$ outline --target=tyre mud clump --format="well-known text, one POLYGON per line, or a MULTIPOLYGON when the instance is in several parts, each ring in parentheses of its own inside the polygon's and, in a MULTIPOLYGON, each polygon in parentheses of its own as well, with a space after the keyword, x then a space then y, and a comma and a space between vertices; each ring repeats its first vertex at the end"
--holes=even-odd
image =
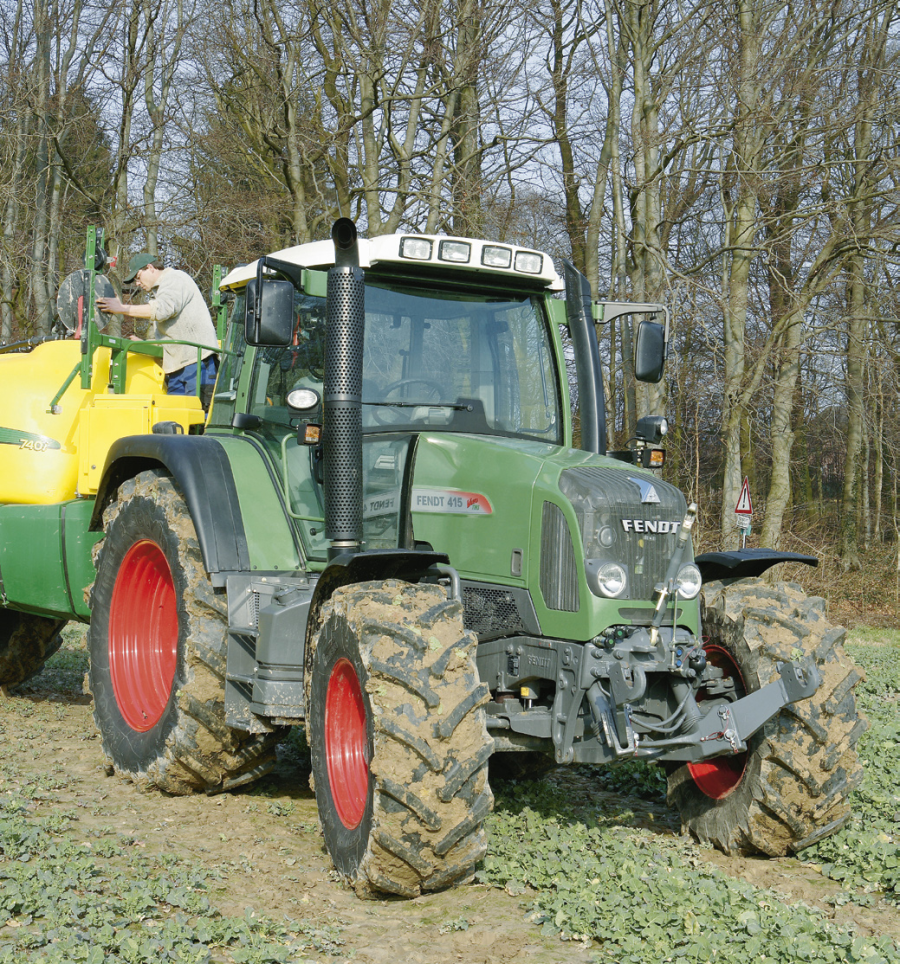
POLYGON ((461 603, 448 599, 441 587, 387 580, 339 589, 323 610, 322 629, 316 637, 310 679, 310 712, 308 724, 316 795, 326 843, 337 869, 352 881, 360 897, 386 891, 408 897, 468 881, 487 848, 483 823, 493 804, 486 768, 494 744, 486 730, 484 707, 490 696, 487 686, 479 681, 474 658, 477 639, 463 628, 461 603), (358 678, 364 706, 364 725, 359 738, 366 743, 368 775, 363 777, 364 808, 360 803, 358 824, 340 816, 346 790, 333 776, 336 748, 326 740, 326 713, 336 709, 327 697, 338 666, 345 672, 349 662, 358 678))
POLYGON ((716 657, 736 670, 738 689, 750 694, 778 677, 778 664, 811 655, 822 675, 822 684, 812 697, 787 705, 751 737, 734 785, 715 799, 703 792, 686 764, 669 773, 669 802, 680 810, 684 830, 727 853, 781 856, 804 849, 842 827, 850 818, 849 794, 863 778, 856 745, 868 723, 857 713, 854 686, 864 675, 842 649, 845 630, 827 621, 824 599, 806 596, 797 584, 770 585, 750 579, 733 583, 711 582, 704 587, 701 609, 704 643, 711 661, 716 657))

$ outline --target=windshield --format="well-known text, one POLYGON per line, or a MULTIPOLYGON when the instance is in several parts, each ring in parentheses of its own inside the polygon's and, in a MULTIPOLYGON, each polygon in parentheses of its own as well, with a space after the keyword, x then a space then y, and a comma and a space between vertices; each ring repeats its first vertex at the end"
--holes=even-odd
POLYGON ((560 441, 558 389, 549 338, 538 300, 527 297, 520 300, 407 288, 367 286, 366 316, 363 380, 363 427, 390 426, 415 427, 534 436, 552 442, 560 441))
MULTIPOLYGON (((363 430, 370 432, 427 430, 526 436, 557 444, 562 442, 559 390, 549 333, 539 298, 477 295, 368 282, 367 286, 363 368, 363 430)), ((287 394, 296 387, 316 387, 321 391, 324 357, 325 300, 298 293, 295 302, 298 324, 291 347, 261 350, 250 409, 271 421, 275 410, 283 408, 287 394)))

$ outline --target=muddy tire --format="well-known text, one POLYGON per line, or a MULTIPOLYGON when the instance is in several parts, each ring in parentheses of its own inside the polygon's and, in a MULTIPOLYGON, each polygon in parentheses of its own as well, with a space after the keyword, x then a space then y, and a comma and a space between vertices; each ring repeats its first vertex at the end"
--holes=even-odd
POLYGON ((15 686, 28 680, 39 673, 48 659, 57 652, 62 642, 61 631, 67 620, 57 620, 0 608, 0 686, 15 686))
POLYGON ((326 845, 336 868, 364 898, 382 891, 408 897, 469 881, 487 848, 483 822, 493 805, 486 767, 493 744, 487 733, 483 706, 489 698, 488 688, 478 680, 474 659, 476 638, 463 629, 461 604, 447 599, 443 589, 391 580, 339 588, 323 609, 322 627, 315 639, 309 683, 308 741, 311 749, 313 782, 326 845))
POLYGON ((90 687, 94 700, 94 714, 107 763, 118 774, 141 786, 154 786, 174 794, 228 789, 259 777, 274 765, 276 732, 253 736, 225 724, 224 694, 227 630, 226 595, 214 590, 205 571, 195 530, 183 498, 171 479, 158 470, 147 471, 120 485, 117 499, 104 513, 105 538, 94 548, 97 577, 90 593, 92 620, 89 632, 90 687))
POLYGON ((813 697, 788 705, 748 741, 748 752, 737 757, 719 757, 701 764, 680 766, 669 775, 668 801, 680 811, 684 831, 728 854, 761 853, 776 857, 799 851, 838 830, 850 819, 849 795, 863 777, 855 746, 868 724, 857 714, 854 687, 864 674, 843 651, 844 630, 827 622, 824 599, 806 596, 798 586, 786 583, 773 587, 749 578, 726 586, 716 581, 705 586, 701 606, 704 645, 709 661, 735 679, 738 698, 777 678, 777 662, 794 659, 801 653, 813 656, 824 680, 813 697))

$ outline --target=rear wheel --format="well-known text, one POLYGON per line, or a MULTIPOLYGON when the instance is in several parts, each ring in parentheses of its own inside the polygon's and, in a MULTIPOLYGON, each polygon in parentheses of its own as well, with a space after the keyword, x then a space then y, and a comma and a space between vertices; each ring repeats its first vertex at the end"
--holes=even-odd
POLYGON ((315 640, 310 674, 308 731, 315 793, 326 844, 337 870, 352 881, 360 897, 381 891, 409 897, 469 880, 487 847, 483 823, 494 802, 487 781, 487 763, 493 744, 486 731, 483 705, 490 698, 486 685, 479 683, 474 663, 475 637, 463 629, 461 604, 447 600, 442 589, 390 580, 338 589, 323 610, 322 628, 315 640))
POLYGON ((227 631, 226 596, 214 590, 205 571, 194 527, 183 498, 171 479, 157 471, 147 471, 120 486, 117 500, 104 513, 105 537, 96 549, 97 578, 91 590, 90 684, 94 700, 94 714, 108 763, 120 774, 140 785, 154 785, 173 794, 227 789, 259 777, 274 765, 276 732, 254 736, 228 727, 225 722, 224 683, 227 631))
POLYGON ((814 696, 786 706, 749 740, 746 753, 678 767, 669 776, 669 802, 680 810, 683 827, 699 840, 730 854, 763 853, 775 857, 801 850, 841 828, 850 818, 849 793, 861 781, 862 771, 855 747, 867 724, 857 713, 853 689, 863 674, 843 651, 844 630, 827 622, 822 598, 807 597, 798 586, 786 583, 773 588, 757 580, 742 580, 730 585, 714 582, 704 587, 701 615, 707 659, 735 683, 735 698, 757 690, 778 677, 778 664, 805 654, 813 656, 824 680, 814 696))
POLYGON ((59 620, 22 613, 7 609, 0 609, 0 686, 14 686, 26 681, 40 672, 46 662, 59 648, 62 642, 61 631, 66 624, 66 620, 59 620))

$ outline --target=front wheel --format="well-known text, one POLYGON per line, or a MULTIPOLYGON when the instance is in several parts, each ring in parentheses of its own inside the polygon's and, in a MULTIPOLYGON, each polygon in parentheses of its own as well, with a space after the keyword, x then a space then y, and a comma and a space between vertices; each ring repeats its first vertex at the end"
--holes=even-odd
POLYGON ((850 819, 849 794, 863 776, 855 747, 867 724, 857 713, 854 690, 863 673, 843 651, 844 630, 827 622, 822 598, 807 597, 795 584, 772 586, 750 578, 727 585, 716 581, 705 586, 700 608, 707 660, 735 682, 736 698, 755 691, 778 677, 778 663, 812 655, 822 675, 823 683, 812 697, 787 705, 750 738, 747 752, 678 767, 669 774, 668 800, 681 812, 683 830, 729 854, 761 853, 776 857, 800 850, 835 832, 850 819))
POLYGON ((326 845, 337 870, 352 882, 362 897, 381 891, 408 897, 470 880, 487 847, 483 823, 494 802, 487 781, 487 764, 493 745, 486 729, 483 706, 490 692, 478 679, 474 663, 475 637, 463 629, 461 603, 447 600, 442 589, 390 580, 338 589, 323 610, 322 627, 314 642, 309 687, 308 737, 311 750, 313 782, 326 845))
POLYGON ((144 472, 120 486, 117 499, 104 513, 105 538, 96 547, 97 576, 91 592, 90 680, 95 716, 107 762, 118 774, 140 785, 153 785, 173 794, 227 789, 257 778, 274 766, 276 731, 256 736, 227 727, 225 720, 224 683, 227 636, 227 608, 224 594, 214 591, 204 567, 194 527, 183 497, 170 478, 155 470, 144 472))

